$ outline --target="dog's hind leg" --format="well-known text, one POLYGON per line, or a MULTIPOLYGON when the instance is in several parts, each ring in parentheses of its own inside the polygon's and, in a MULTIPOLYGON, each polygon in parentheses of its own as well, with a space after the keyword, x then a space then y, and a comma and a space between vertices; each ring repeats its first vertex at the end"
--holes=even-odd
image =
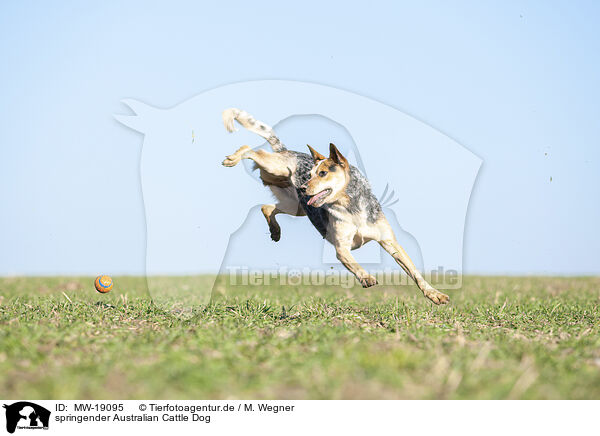
POLYGON ((251 151, 251 147, 248 146, 248 145, 244 145, 241 147, 236 151, 232 154, 227 156, 226 157, 222 163, 222 165, 228 167, 232 167, 236 165, 241 161, 242 157, 246 152, 251 151))
POLYGON ((232 167, 238 164, 243 159, 248 159, 252 160, 256 163, 257 167, 275 177, 291 177, 293 170, 291 164, 293 164, 287 156, 283 153, 277 153, 270 152, 260 149, 255 151, 248 146, 244 145, 234 153, 226 157, 222 163, 225 167, 232 167))
POLYGON ((294 216, 303 216, 305 213, 299 213, 295 214, 286 212, 280 208, 282 206, 279 204, 275 205, 271 204, 261 206, 261 210, 268 224, 272 240, 276 242, 280 241, 281 233, 281 229, 279 224, 275 217, 277 215, 282 213, 287 214, 294 216))
POLYGON ((261 209, 269 226, 271 237, 276 242, 280 240, 281 232, 280 226, 275 217, 278 214, 282 213, 294 216, 304 216, 305 212, 300 205, 294 188, 289 179, 295 166, 295 161, 289 158, 289 155, 284 152, 269 152, 261 149, 254 151, 249 146, 245 145, 230 155, 223 161, 223 166, 232 167, 236 165, 243 159, 250 159, 254 161, 256 165, 260 170, 260 176, 263 183, 269 187, 278 200, 278 204, 263 205, 261 209))
MULTIPOLYGON (((293 216, 303 216, 307 215, 297 202, 295 204, 287 198, 285 201, 274 204, 263 205, 261 210, 268 224, 272 240, 276 242, 280 240, 281 234, 281 228, 275 217, 278 214, 287 214, 293 216)), ((277 188, 271 187, 275 194, 277 188)))
POLYGON ((392 235, 389 239, 381 240, 377 242, 387 251, 402 268, 412 280, 414 280, 418 287, 423 292, 424 296, 436 304, 445 304, 449 302, 449 297, 434 288, 425 280, 417 269, 408 255, 392 235))
POLYGON ((270 204, 261 206, 261 210, 268 224, 271 237, 272 241, 279 242, 281 234, 281 230, 280 226, 275 217, 278 213, 282 212, 277 208, 277 205, 270 204))

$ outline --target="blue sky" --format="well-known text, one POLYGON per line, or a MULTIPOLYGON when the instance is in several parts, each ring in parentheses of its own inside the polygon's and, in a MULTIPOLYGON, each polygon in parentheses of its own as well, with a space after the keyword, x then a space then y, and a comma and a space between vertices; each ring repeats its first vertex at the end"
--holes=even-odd
POLYGON ((92 6, 77 2, 11 2, 0 5, 0 84, 2 127, 0 131, 0 196, 3 206, 0 222, 0 274, 144 273, 145 221, 139 171, 142 136, 115 121, 112 114, 128 112, 119 101, 128 96, 162 108, 170 108, 208 89, 235 82, 268 79, 296 80, 333 86, 388 104, 424 122, 462 144, 484 160, 471 198, 464 238, 464 272, 471 273, 599 274, 600 223, 600 89, 599 85, 600 9, 597 2, 369 2, 369 8, 313 1, 288 5, 281 2, 103 2, 92 6))

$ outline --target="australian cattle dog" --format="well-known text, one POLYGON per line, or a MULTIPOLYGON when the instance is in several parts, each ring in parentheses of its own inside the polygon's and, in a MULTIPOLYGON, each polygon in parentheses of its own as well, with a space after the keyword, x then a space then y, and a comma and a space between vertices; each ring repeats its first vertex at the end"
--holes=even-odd
POLYGON ((276 204, 263 205, 262 210, 270 230, 271 238, 278 242, 282 234, 275 215, 282 213, 294 216, 307 216, 312 223, 325 239, 334 245, 337 257, 349 271, 355 275, 364 288, 377 284, 376 278, 369 274, 352 256, 351 251, 372 240, 377 241, 395 260, 415 283, 427 298, 437 305, 449 302, 449 297, 435 289, 424 279, 402 247, 398 243, 377 199, 373 194, 368 181, 340 152, 334 144, 330 144, 329 157, 324 156, 309 146, 310 154, 288 150, 269 126, 255 119, 245 111, 233 108, 224 110, 222 116, 226 129, 230 132, 235 131, 234 121, 267 140, 274 152, 257 149, 244 145, 224 160, 223 165, 229 167, 235 166, 243 159, 251 159, 260 173, 260 177, 264 185, 269 187, 277 200, 276 204))

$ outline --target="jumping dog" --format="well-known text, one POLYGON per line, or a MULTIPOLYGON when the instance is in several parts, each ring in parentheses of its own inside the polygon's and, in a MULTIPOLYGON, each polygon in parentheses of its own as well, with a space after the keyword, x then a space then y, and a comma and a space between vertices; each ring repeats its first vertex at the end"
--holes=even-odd
POLYGON ((432 287, 421 275, 403 248, 399 245, 378 201, 372 192, 368 181, 355 166, 350 165, 334 144, 330 144, 329 157, 324 156, 309 146, 310 155, 287 149, 276 135, 272 128, 240 109, 232 108, 224 110, 221 117, 228 132, 236 131, 234 121, 267 140, 273 151, 255 150, 245 144, 221 163, 227 167, 233 167, 243 159, 251 159, 260 173, 260 177, 264 185, 269 187, 277 200, 276 204, 262 205, 262 211, 268 224, 273 241, 279 241, 282 232, 275 216, 282 213, 294 216, 306 216, 326 240, 334 245, 337 257, 348 270, 354 274, 364 288, 377 284, 376 278, 372 276, 357 263, 350 252, 372 240, 377 241, 395 260, 415 283, 427 298, 436 304, 446 304, 450 298, 432 287))

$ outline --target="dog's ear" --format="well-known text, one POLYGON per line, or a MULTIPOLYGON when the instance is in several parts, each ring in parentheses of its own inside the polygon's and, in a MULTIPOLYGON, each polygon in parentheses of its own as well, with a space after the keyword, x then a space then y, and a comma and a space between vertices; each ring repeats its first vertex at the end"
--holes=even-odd
POLYGON ((330 156, 329 158, 335 162, 337 164, 343 167, 348 167, 348 162, 347 160, 341 153, 333 143, 330 143, 330 156))
POLYGON ((324 160, 327 158, 315 150, 309 145, 307 143, 307 146, 309 149, 315 163, 319 161, 324 160))

